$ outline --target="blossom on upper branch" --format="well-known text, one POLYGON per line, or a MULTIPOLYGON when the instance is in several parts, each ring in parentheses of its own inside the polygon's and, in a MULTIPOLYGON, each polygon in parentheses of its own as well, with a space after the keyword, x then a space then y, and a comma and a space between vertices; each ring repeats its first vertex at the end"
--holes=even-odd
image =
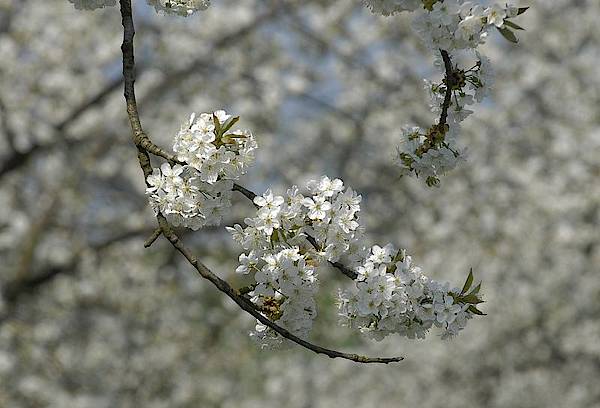
MULTIPOLYGON (((167 14, 172 14, 184 16, 189 16, 197 11, 207 9, 210 4, 210 0, 147 0, 147 3, 155 8, 157 12, 163 12, 167 14)), ((72 3, 73 3, 76 9, 82 9, 91 10, 116 5, 116 0, 67 0, 72 3)))
POLYGON ((390 0, 364 0, 365 4, 375 13, 387 15, 406 10, 413 11, 420 9, 413 20, 413 28, 428 47, 437 53, 441 50, 451 61, 462 50, 476 53, 476 63, 472 68, 464 69, 450 62, 450 70, 447 61, 436 58, 436 67, 441 68, 445 78, 441 83, 425 82, 432 101, 431 110, 440 116, 440 121, 428 129, 406 128, 402 131, 401 141, 396 158, 396 162, 402 170, 400 175, 414 175, 423 178, 429 186, 438 185, 440 175, 453 169, 463 157, 457 143, 456 137, 460 129, 458 124, 474 112, 466 107, 480 101, 488 94, 493 81, 493 74, 489 60, 474 50, 487 39, 489 29, 496 28, 508 41, 517 42, 516 38, 510 29, 523 29, 509 20, 525 12, 527 8, 494 5, 487 7, 466 0, 424 0, 416 1, 390 0))

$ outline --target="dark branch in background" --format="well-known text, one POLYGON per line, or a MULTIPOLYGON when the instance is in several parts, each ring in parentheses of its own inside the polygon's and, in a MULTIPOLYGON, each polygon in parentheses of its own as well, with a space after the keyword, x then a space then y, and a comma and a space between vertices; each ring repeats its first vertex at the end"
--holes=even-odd
POLYGON ((14 130, 10 125, 8 119, 8 114, 7 109, 2 99, 0 99, 0 121, 1 129, 5 135, 9 146, 14 153, 16 151, 15 146, 15 142, 16 136, 14 130))
MULTIPOLYGON (((25 296, 35 293, 43 287, 54 281, 57 277, 76 274, 78 270, 77 267, 82 254, 81 250, 75 250, 71 260, 67 264, 46 266, 46 267, 34 274, 30 269, 20 277, 6 283, 0 292, 0 296, 6 304, 4 312, 0 314, 0 325, 12 317, 14 310, 18 305, 19 301, 25 296)), ((116 235, 110 236, 100 242, 88 244, 90 248, 95 251, 100 252, 112 246, 126 240, 136 238, 149 232, 148 228, 136 229, 122 232, 116 235)))
MULTIPOLYGON (((263 324, 269 327, 283 337, 316 353, 326 355, 331 358, 341 358, 362 363, 382 363, 386 364, 403 360, 403 357, 381 358, 372 358, 337 351, 324 348, 301 339, 262 315, 249 300, 212 272, 192 255, 190 251, 186 248, 172 229, 163 215, 157 214, 157 220, 162 233, 169 241, 177 251, 181 253, 202 277, 210 281, 218 289, 229 297, 244 310, 263 324)), ((120 5, 124 34, 122 47, 123 59, 124 93, 128 115, 132 131, 132 138, 138 150, 138 159, 146 180, 152 171, 149 154, 143 140, 149 140, 143 131, 138 113, 134 87, 135 77, 134 48, 133 39, 135 34, 131 4, 131 0, 120 0, 120 5)), ((250 191, 242 188, 237 190, 252 196, 250 191)))
MULTIPOLYGON (((144 98, 156 98, 172 87, 174 82, 179 82, 182 78, 191 75, 206 66, 212 52, 230 45, 250 34, 254 30, 258 29, 262 24, 275 17, 282 9, 279 5, 256 17, 252 22, 239 27, 233 32, 226 34, 215 41, 213 47, 203 56, 194 60, 187 67, 168 73, 166 79, 153 88, 144 98)), ((123 84, 123 78, 119 77, 106 84, 104 88, 85 100, 57 124, 53 125, 54 132, 60 136, 70 125, 91 108, 101 103, 123 84)), ((9 154, 1 158, 0 167, 0 179, 21 166, 26 165, 35 154, 55 147, 58 143, 41 144, 35 143, 22 152, 14 150, 9 154)), ((69 140, 69 143, 81 143, 83 140, 69 140)), ((161 153, 160 149, 157 153, 161 153)))
MULTIPOLYGON (((123 79, 119 78, 112 81, 96 94, 84 101, 78 106, 65 118, 58 123, 52 126, 55 133, 60 136, 70 124, 75 121, 90 108, 95 106, 103 101, 115 90, 121 85, 123 79)), ((33 155, 39 151, 49 148, 50 146, 40 144, 36 142, 30 146, 27 150, 21 151, 14 150, 8 157, 6 157, 0 165, 0 178, 15 169, 25 164, 33 155)), ((59 138, 64 140, 64 137, 59 138)))

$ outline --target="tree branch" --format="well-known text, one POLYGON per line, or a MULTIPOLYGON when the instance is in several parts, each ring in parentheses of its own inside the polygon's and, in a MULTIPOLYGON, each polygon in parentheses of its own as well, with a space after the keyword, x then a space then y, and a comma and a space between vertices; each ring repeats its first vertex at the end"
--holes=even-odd
MULTIPOLYGON (((225 281, 220 278, 194 257, 191 253, 183 244, 169 225, 165 217, 158 213, 157 220, 162 233, 169 241, 188 261, 202 277, 210 281, 218 289, 229 297, 245 311, 270 328, 285 338, 316 353, 326 355, 331 358, 340 358, 362 363, 382 363, 386 364, 403 360, 403 357, 380 358, 372 358, 331 350, 308 342, 294 335, 282 327, 276 324, 261 314, 250 301, 233 288, 225 281)), ((138 150, 138 159, 145 177, 151 174, 152 170, 148 151, 142 142, 144 137, 149 140, 143 131, 136 103, 134 86, 135 78, 134 47, 133 40, 135 32, 132 14, 131 0, 120 0, 120 5, 124 34, 122 47, 123 59, 124 94, 126 102, 128 116, 132 131, 132 138, 138 150)), ((254 194, 242 188, 236 190, 248 194, 248 198, 254 194)))

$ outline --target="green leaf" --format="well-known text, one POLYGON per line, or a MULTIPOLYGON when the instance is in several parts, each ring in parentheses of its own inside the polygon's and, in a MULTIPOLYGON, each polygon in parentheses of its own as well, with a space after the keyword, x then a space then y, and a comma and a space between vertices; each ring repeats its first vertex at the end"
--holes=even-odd
POLYGON ((483 303, 484 301, 480 299, 475 295, 471 294, 465 296, 461 296, 460 301, 462 301, 464 303, 476 304, 483 303))
POLYGON ((497 26, 497 29, 507 41, 514 43, 518 43, 518 40, 514 33, 510 30, 504 27, 498 28, 497 26))
POLYGON ((468 294, 471 295, 477 295, 479 292, 481 288, 481 282, 468 294))
POLYGON ((213 112, 213 115, 212 115, 215 128, 215 133, 219 138, 222 134, 221 127, 221 125, 217 117, 213 112))
POLYGON ((233 127, 233 125, 239 121, 240 117, 238 116, 231 118, 222 125, 222 133, 224 133, 226 132, 233 127))
POLYGON ((518 11, 517 15, 520 15, 526 12, 529 8, 530 7, 521 7, 523 8, 519 8, 518 11))
POLYGON ((463 294, 467 292, 471 286, 473 282, 474 277, 473 276, 472 268, 471 268, 468 276, 461 291, 461 294, 463 294))
POLYGON ((518 25, 508 20, 505 20, 503 24, 511 28, 518 30, 525 30, 525 29, 518 25))
POLYGON ((469 306, 467 310, 472 313, 478 315, 483 316, 488 315, 484 313, 476 308, 476 307, 472 305, 470 306, 469 306))

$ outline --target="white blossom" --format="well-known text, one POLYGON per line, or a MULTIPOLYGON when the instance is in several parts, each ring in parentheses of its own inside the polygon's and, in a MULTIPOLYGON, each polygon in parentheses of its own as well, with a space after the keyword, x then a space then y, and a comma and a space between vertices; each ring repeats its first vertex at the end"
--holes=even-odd
POLYGON ((449 285, 436 282, 423 275, 420 268, 414 265, 404 251, 395 251, 390 243, 382 248, 376 245, 371 248, 371 254, 362 267, 358 267, 359 278, 350 292, 340 291, 339 300, 340 315, 344 324, 359 329, 378 341, 390 334, 394 333, 411 338, 423 338, 432 326, 440 327, 443 331, 442 336, 447 337, 455 335, 465 327, 467 320, 473 316, 467 311, 469 304, 458 302, 460 290, 450 289, 449 285))
MULTIPOLYGON (((161 165, 160 170, 155 168, 147 179, 148 187, 146 191, 150 198, 150 202, 156 213, 161 213, 176 226, 181 225, 195 230, 207 225, 219 225, 227 208, 231 207, 233 181, 238 180, 255 158, 253 153, 257 145, 251 133, 246 130, 231 130, 237 121, 224 111, 218 111, 213 113, 192 114, 175 137, 173 149, 180 161, 187 163, 183 166, 178 163, 172 167, 167 162, 161 165)), ((279 227, 272 219, 263 219, 260 228, 270 229, 279 227)))

